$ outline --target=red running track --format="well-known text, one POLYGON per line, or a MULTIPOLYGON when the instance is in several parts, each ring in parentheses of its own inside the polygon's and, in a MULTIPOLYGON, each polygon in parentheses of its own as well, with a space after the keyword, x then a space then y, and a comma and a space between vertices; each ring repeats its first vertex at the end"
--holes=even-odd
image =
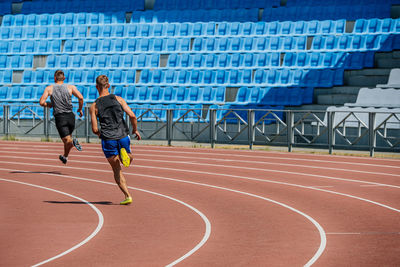
POLYGON ((0 266, 50 265, 55 266, 305 266, 400 266, 400 160, 271 152, 184 148, 134 145, 133 150, 135 157, 133 166, 123 169, 135 202, 130 206, 117 205, 124 197, 113 181, 112 172, 103 155, 99 144, 83 144, 83 152, 72 151, 66 166, 59 162, 58 155, 63 152, 62 143, 14 142, 0 141, 0 193, 2 197, 0 204, 0 266))

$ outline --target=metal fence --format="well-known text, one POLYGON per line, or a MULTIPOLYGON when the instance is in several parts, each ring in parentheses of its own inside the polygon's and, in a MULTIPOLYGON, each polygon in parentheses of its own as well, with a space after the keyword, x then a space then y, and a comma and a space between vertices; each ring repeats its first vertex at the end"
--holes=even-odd
MULTIPOLYGON (((250 149, 255 145, 276 146, 287 146, 289 152, 294 147, 302 147, 327 149, 331 154, 334 149, 346 149, 370 151, 372 157, 375 151, 400 152, 400 111, 394 108, 393 112, 331 111, 280 110, 242 109, 210 109, 206 106, 198 107, 191 109, 165 109, 154 106, 139 107, 135 106, 134 111, 138 119, 138 128, 144 140, 167 140, 169 145, 173 141, 188 141, 200 143, 208 143, 213 147, 217 144, 243 144, 248 145, 250 149)), ((46 140, 52 137, 58 137, 53 117, 50 109, 34 105, 14 104, 0 106, 0 134, 7 138, 11 136, 38 136, 46 140)), ((85 107, 84 117, 76 119, 76 129, 73 135, 80 138, 85 138, 87 142, 99 138, 91 132, 89 113, 89 107, 85 107)))

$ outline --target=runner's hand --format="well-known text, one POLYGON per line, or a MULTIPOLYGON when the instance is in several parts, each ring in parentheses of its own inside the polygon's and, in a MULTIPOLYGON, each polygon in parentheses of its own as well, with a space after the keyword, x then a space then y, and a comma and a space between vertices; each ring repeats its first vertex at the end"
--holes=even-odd
POLYGON ((139 132, 140 131, 135 130, 137 131, 132 131, 132 133, 135 137, 137 140, 141 140, 141 136, 139 132))
POLYGON ((80 117, 84 116, 83 115, 82 109, 78 109, 77 111, 80 117))

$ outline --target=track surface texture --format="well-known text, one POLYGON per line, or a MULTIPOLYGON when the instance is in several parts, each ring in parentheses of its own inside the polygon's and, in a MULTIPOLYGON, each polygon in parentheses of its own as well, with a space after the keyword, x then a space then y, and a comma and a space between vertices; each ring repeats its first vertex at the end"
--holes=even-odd
POLYGON ((229 266, 400 266, 400 160, 274 152, 133 145, 134 165, 123 169, 134 202, 129 206, 118 205, 124 196, 115 184, 111 170, 98 144, 82 144, 83 152, 72 150, 66 166, 57 159, 63 150, 62 143, 50 143, 11 141, 0 141, 0 266, 229 266))

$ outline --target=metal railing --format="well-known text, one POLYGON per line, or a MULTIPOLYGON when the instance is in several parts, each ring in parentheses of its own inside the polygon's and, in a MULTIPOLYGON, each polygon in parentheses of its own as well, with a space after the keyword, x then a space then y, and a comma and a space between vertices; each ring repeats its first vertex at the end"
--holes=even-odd
MULTIPOLYGON (((328 149, 329 153, 333 153, 333 149, 348 149, 369 151, 372 157, 375 151, 400 152, 400 114, 399 109, 395 109, 391 112, 315 111, 291 110, 229 109, 209 109, 205 106, 201 108, 185 109, 164 109, 149 106, 141 108, 135 107, 134 111, 138 119, 138 128, 144 140, 166 140, 170 146, 172 141, 186 141, 202 143, 208 143, 213 147, 217 144, 243 144, 248 145, 250 149, 255 145, 276 146, 287 146, 289 152, 294 147, 304 147, 328 149)), ((13 104, 0 106, 0 134, 8 138, 12 136, 39 136, 47 140, 52 137, 58 137, 53 117, 50 109, 34 105, 13 104)), ((89 107, 85 107, 84 118, 76 117, 76 129, 73 136, 86 139, 88 143, 98 137, 91 132, 89 113, 89 107)))

